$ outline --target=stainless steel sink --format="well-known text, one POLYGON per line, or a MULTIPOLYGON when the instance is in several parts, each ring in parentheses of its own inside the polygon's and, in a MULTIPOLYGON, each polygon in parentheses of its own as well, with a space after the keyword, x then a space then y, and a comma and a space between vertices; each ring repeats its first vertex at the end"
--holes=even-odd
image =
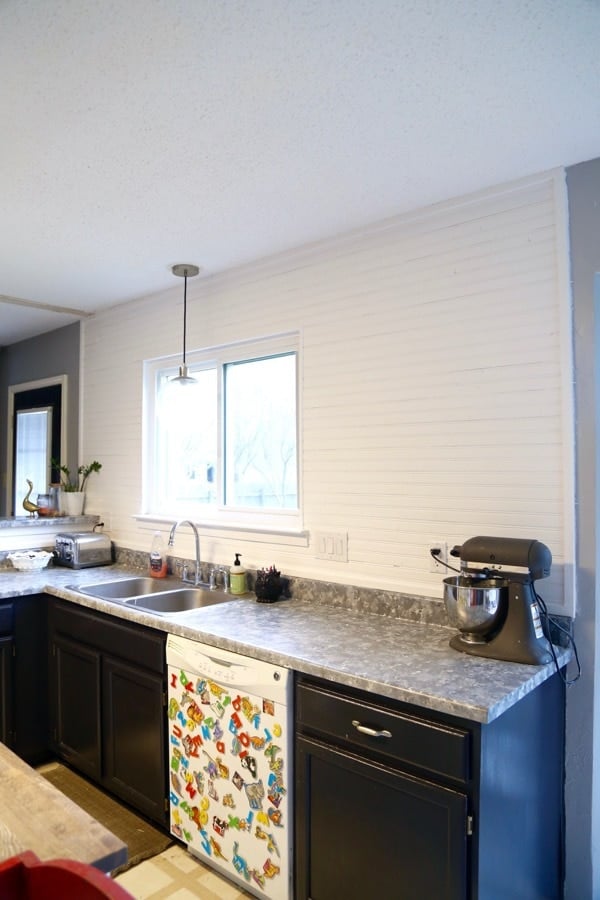
POLYGON ((104 599, 112 599, 123 600, 127 598, 166 592, 175 588, 180 582, 167 584, 162 580, 150 577, 140 576, 101 583, 78 586, 72 588, 86 594, 104 599))
POLYGON ((128 606, 158 614, 166 615, 202 608, 233 600, 231 595, 220 590, 211 590, 207 587, 183 585, 177 580, 168 581, 142 576, 84 585, 70 585, 72 589, 89 596, 123 604, 128 606))
POLYGON ((208 590, 200 588, 190 587, 177 589, 136 597, 132 597, 122 602, 128 606, 146 610, 160 614, 170 614, 197 609, 229 601, 232 599, 230 595, 218 590, 208 590))

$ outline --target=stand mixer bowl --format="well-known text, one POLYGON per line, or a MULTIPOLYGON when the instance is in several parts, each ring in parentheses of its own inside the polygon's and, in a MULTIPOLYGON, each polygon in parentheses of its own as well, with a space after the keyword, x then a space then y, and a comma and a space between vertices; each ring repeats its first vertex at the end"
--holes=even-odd
POLYGON ((474 577, 466 575, 444 578, 444 600, 450 625, 458 628, 462 639, 468 642, 478 643, 485 642, 489 634, 494 631, 505 611, 508 587, 508 583, 504 579, 474 577))

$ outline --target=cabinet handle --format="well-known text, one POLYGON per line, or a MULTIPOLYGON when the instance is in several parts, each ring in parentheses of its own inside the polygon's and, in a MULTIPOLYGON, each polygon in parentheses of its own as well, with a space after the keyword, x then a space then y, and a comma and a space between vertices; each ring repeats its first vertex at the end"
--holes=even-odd
POLYGON ((380 738, 392 738, 392 734, 388 729, 379 730, 363 725, 357 720, 352 720, 352 725, 361 733, 371 737, 380 738))

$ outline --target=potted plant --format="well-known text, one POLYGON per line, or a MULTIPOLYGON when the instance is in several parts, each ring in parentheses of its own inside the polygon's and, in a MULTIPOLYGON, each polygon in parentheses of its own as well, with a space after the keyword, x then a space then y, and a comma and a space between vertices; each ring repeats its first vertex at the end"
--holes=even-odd
POLYGON ((266 569, 258 569, 254 588, 257 601, 265 603, 271 603, 276 601, 283 597, 289 597, 289 580, 281 576, 281 573, 273 565, 266 569))
POLYGON ((94 472, 99 472, 103 465, 96 460, 88 464, 79 466, 76 472, 72 475, 71 470, 65 465, 61 465, 59 461, 52 459, 51 465, 60 472, 60 485, 63 492, 63 503, 65 515, 82 515, 85 495, 85 487, 88 477, 94 472))

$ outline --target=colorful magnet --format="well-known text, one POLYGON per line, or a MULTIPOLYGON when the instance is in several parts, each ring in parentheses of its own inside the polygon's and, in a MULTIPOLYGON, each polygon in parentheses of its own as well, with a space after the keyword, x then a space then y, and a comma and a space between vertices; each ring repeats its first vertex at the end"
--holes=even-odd
POLYGON ((259 810, 262 809, 262 802, 264 798, 265 792, 262 780, 250 784, 246 782, 244 786, 249 805, 251 809, 259 810))

